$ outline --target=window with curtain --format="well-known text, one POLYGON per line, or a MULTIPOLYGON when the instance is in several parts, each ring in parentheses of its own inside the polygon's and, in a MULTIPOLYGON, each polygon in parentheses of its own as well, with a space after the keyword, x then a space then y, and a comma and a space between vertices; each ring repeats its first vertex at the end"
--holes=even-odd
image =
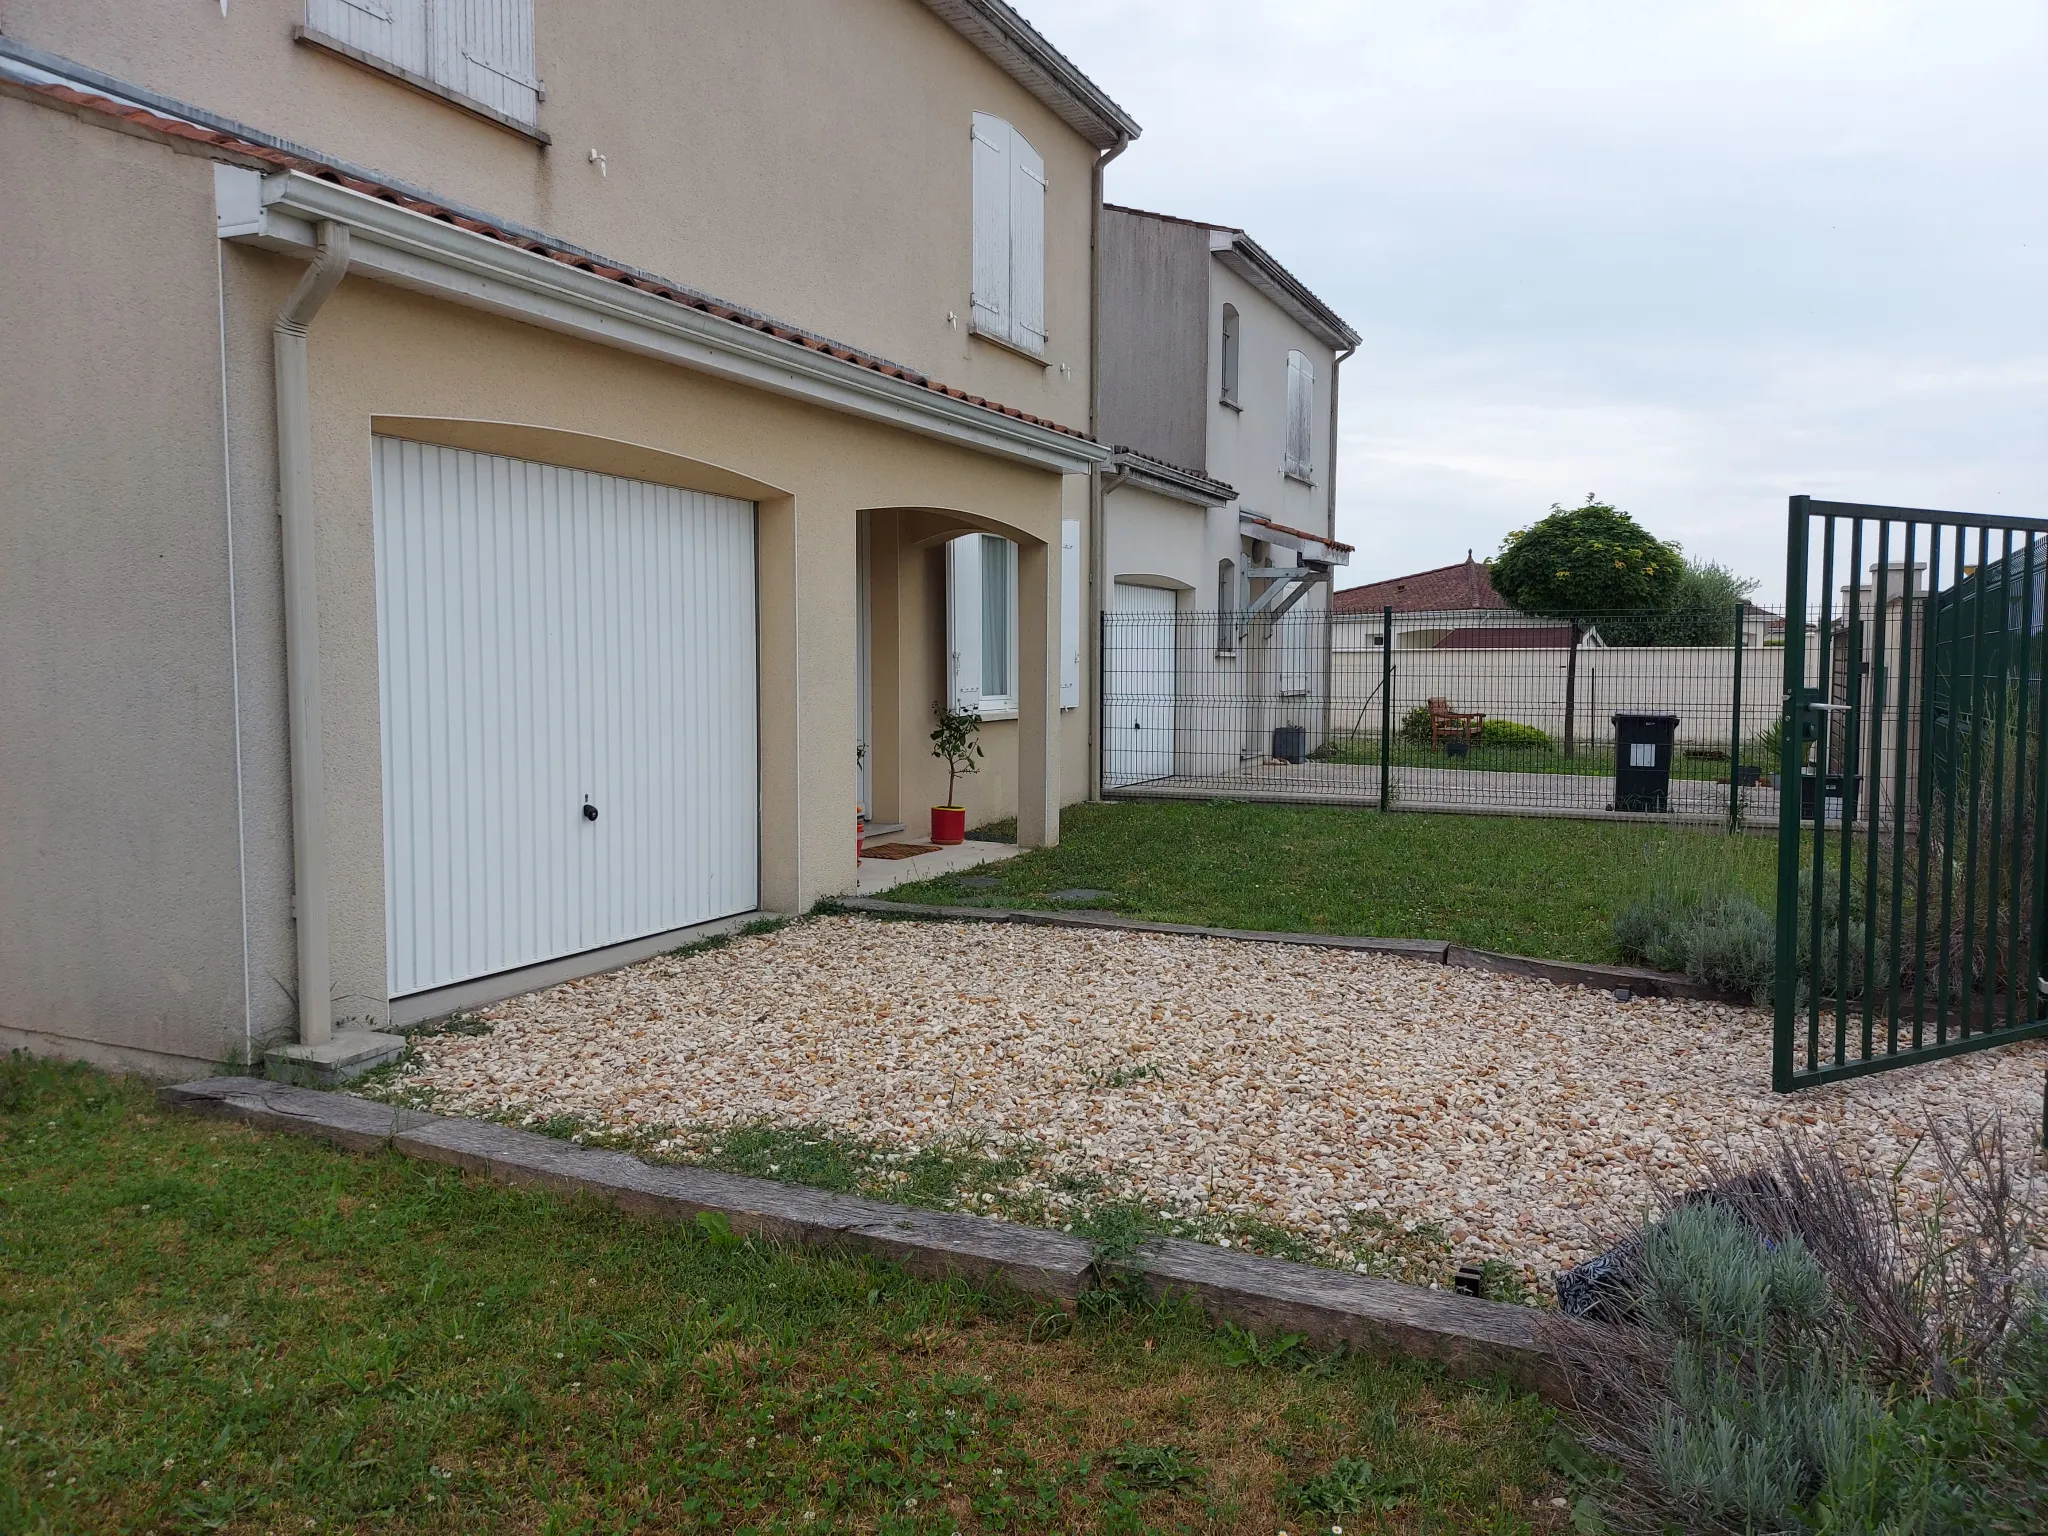
POLYGON ((952 540, 947 547, 949 675, 953 708, 989 716, 1015 712, 1017 705, 1017 564, 1015 544, 998 536, 971 534, 952 540))
POLYGON ((1239 356, 1240 347, 1239 314, 1233 305, 1225 304, 1222 311, 1221 334, 1221 368, 1220 399, 1223 404, 1234 406, 1238 404, 1239 356))
POLYGON ((1015 571, 1015 546, 1008 540, 985 535, 980 536, 982 661, 981 691, 985 705, 990 699, 1006 700, 1013 709, 1015 704, 1013 638, 1015 631, 1014 575, 1015 571))
POLYGON ((1310 482, 1313 472, 1314 371, 1311 360, 1300 351, 1290 351, 1287 356, 1287 431, 1283 470, 1289 477, 1310 482))

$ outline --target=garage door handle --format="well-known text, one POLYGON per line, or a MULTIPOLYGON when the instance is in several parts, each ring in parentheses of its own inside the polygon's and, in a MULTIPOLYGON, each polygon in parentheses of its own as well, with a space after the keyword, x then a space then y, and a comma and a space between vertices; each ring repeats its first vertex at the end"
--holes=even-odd
POLYGON ((595 822, 599 817, 599 812, 596 806, 586 801, 582 808, 582 814, 585 820, 595 822))

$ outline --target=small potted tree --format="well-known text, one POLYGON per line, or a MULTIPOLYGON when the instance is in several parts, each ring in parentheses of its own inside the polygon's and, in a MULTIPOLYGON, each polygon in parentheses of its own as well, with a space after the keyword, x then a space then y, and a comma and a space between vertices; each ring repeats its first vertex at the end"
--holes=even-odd
POLYGON ((937 725, 930 738, 933 744, 932 755, 948 765, 948 803, 931 809, 931 842, 941 845, 958 845, 965 841, 965 809, 955 803, 958 776, 979 772, 978 760, 984 755, 977 739, 981 721, 977 712, 954 710, 943 704, 935 704, 934 712, 937 725))

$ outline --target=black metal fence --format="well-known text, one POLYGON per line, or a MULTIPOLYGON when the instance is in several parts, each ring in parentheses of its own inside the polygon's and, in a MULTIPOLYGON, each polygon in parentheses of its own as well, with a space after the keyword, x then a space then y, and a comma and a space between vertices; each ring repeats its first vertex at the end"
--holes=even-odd
POLYGON ((1807 619, 1787 634, 1782 691, 1788 725, 1779 742, 1782 779, 1802 786, 1781 805, 1774 1085, 1779 1092, 2047 1033, 2042 944, 2048 909, 2048 745, 2047 522, 1795 499, 1791 505, 1787 587, 1791 609, 1807 619))
POLYGON ((1235 798, 1404 809, 1632 819, 1654 816, 1699 823, 1776 822, 1782 625, 1764 610, 1742 605, 1684 645, 1648 643, 1669 633, 1641 614, 1594 615, 1575 626, 1495 613, 1337 615, 1296 609, 1271 622, 1212 612, 1110 612, 1102 618, 1102 784, 1107 796, 1235 798))

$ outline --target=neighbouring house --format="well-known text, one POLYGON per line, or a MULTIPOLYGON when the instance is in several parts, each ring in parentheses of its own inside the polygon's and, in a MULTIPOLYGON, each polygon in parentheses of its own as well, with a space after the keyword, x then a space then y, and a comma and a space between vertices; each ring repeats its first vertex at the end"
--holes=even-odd
POLYGON ((1001 0, 257 0, 169 6, 150 0, 3 0, 0 13, 0 193, 10 244, 0 283, 0 444, 0 1043, 180 1072, 290 1039, 343 1058, 372 1030, 663 948, 696 924, 754 910, 795 911, 855 883, 854 804, 915 828, 945 789, 925 737, 949 686, 987 713, 985 771, 965 783, 971 820, 1014 814, 1025 845, 1055 841, 1060 807, 1089 792, 1092 687, 1082 660, 1095 474, 1093 279, 1101 168, 1138 125, 1001 0))
MULTIPOLYGON (((1335 651, 1364 652, 1381 646, 1390 627, 1393 649, 1476 648, 1539 648, 1550 645, 1569 645, 1569 631, 1554 620, 1527 615, 1509 605, 1492 586, 1488 564, 1476 561, 1469 549, 1465 561, 1337 591, 1332 600, 1335 651), (1534 639, 1527 631, 1550 632, 1549 639, 1534 639)), ((1751 605, 1744 621, 1744 646, 1782 643, 1783 619, 1760 606, 1751 605)), ((1584 643, 1602 645, 1596 631, 1584 643)))
POLYGON ((1356 332, 1243 230, 1112 205, 1103 210, 1099 438, 1118 447, 1104 474, 1096 588, 1102 611, 1102 787, 1234 771, 1243 760, 1314 749, 1327 733, 1330 692, 1327 611, 1332 571, 1348 562, 1352 547, 1335 539, 1333 521, 1339 366, 1360 343, 1356 332))
POLYGON ((1530 617, 1511 607, 1492 586, 1487 565, 1476 561, 1469 550, 1465 561, 1339 591, 1332 597, 1334 648, 1340 651, 1365 651, 1383 644, 1385 611, 1392 608, 1392 643, 1395 649, 1433 649, 1455 633, 1544 627, 1554 622, 1530 617))

